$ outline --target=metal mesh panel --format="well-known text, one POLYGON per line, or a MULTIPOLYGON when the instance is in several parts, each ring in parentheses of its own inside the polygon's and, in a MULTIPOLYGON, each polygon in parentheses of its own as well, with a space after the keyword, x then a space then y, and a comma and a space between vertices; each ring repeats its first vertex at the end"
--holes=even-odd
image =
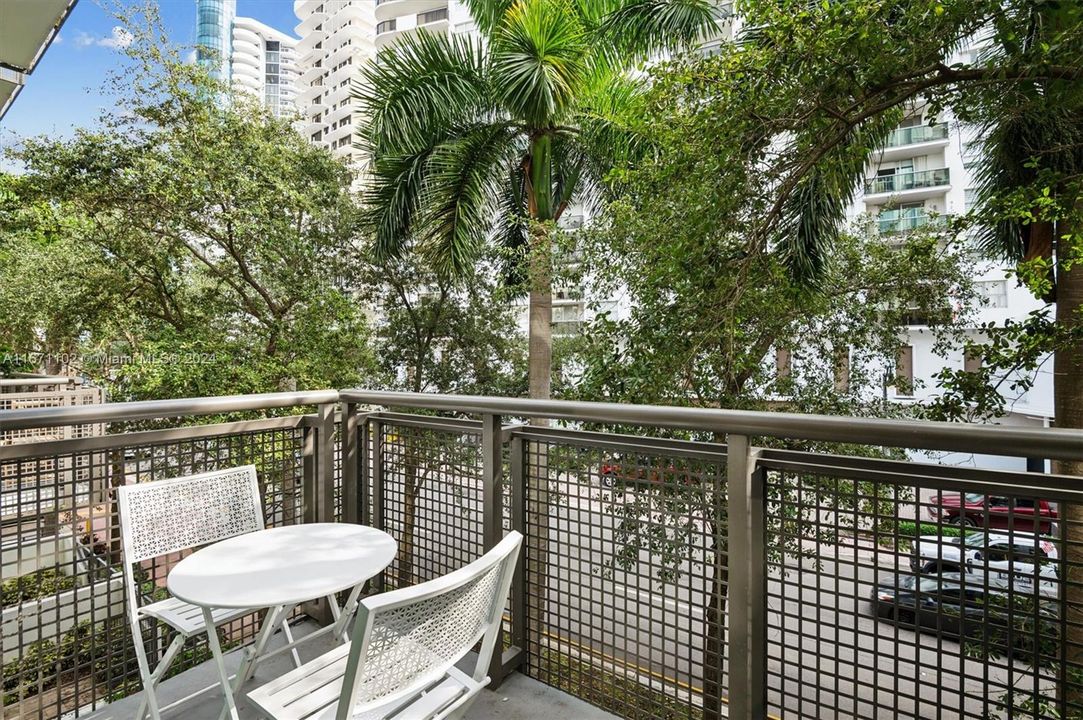
POLYGON ((789 465, 766 473, 767 613, 767 687, 770 712, 786 718, 1028 718, 1079 717, 1079 629, 1062 595, 1076 584, 1083 553, 1065 538, 1064 504, 1083 501, 1081 492, 1055 489, 1053 477, 1038 476, 1048 488, 1034 489, 1036 476, 1023 473, 989 473, 999 484, 965 479, 979 473, 960 471, 960 477, 919 481, 923 466, 913 463, 892 463, 893 472, 826 471, 789 465))
MULTIPOLYGON (((0 462, 0 522, 14 521, 17 513, 25 513, 25 505, 32 504, 46 511, 54 508, 53 498, 48 495, 49 487, 33 483, 23 483, 26 479, 43 473, 64 478, 67 482, 77 482, 84 494, 88 494, 102 487, 102 475, 94 471, 101 461, 89 455, 36 460, 25 467, 17 461, 0 462)), ((0 393, 0 411, 89 405, 104 402, 102 389, 89 387, 44 386, 34 391, 0 393)), ((90 424, 0 431, 0 447, 54 440, 99 436, 104 434, 104 425, 96 423, 90 424)))
MULTIPOLYGON (((71 712, 76 718, 113 699, 141 690, 127 617, 115 506, 107 493, 88 494, 75 477, 56 469, 67 463, 85 462, 112 485, 149 482, 252 463, 256 466, 267 526, 301 522, 303 430, 294 426, 235 433, 218 426, 215 436, 168 440, 170 430, 142 435, 163 440, 129 445, 119 435, 114 446, 104 450, 57 453, 19 461, 18 482, 40 490, 23 497, 3 531, 4 601, 2 635, 4 686, 4 718, 54 718, 71 712)), ((140 563, 137 570, 145 600, 164 598, 167 572, 185 553, 176 553, 140 563)), ((258 628, 254 614, 221 629, 224 646, 235 646, 250 641, 258 628)), ((169 673, 177 674, 209 658, 205 639, 191 641, 169 673)), ((144 632, 152 662, 171 640, 163 628, 148 620, 144 632)))
POLYGON ((387 587, 404 587, 443 575, 460 568, 483 554, 482 525, 482 461, 480 449, 480 435, 477 431, 436 429, 386 422, 379 424, 381 435, 379 439, 380 469, 374 478, 374 496, 379 495, 382 528, 394 537, 399 545, 399 553, 385 574, 387 587))
POLYGON ((527 671, 531 676, 627 718, 700 717, 706 696, 709 708, 716 709, 727 682, 722 651, 726 581, 725 461, 714 445, 714 459, 684 457, 680 451, 628 445, 618 452, 584 440, 529 441, 526 465, 526 532, 527 671))

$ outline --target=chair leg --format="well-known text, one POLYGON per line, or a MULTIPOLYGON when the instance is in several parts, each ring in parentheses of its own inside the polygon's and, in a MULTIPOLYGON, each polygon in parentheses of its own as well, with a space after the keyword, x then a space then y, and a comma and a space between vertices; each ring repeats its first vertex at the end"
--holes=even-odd
POLYGON ((225 665, 221 647, 217 634, 217 630, 210 608, 203 607, 203 612, 205 625, 207 629, 208 642, 218 671, 225 702, 223 708, 222 717, 227 715, 233 720, 240 720, 235 703, 228 672, 225 665))
POLYGON ((156 680, 150 670, 143 642, 142 634, 139 628, 139 620, 132 621, 133 629, 133 639, 135 647, 137 663, 144 690, 142 699, 136 716, 137 720, 142 720, 149 709, 151 720, 161 720, 161 717, 155 691, 156 680))

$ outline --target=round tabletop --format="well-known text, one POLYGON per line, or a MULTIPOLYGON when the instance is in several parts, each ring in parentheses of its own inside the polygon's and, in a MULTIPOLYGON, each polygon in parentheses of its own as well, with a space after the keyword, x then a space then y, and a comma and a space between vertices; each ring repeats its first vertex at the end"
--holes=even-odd
POLYGON ((390 535, 374 528, 346 523, 316 523, 277 527, 229 538, 200 549, 182 560, 169 572, 167 584, 172 595, 186 602, 206 607, 223 608, 265 607, 296 604, 351 588, 374 576, 391 563, 397 551, 397 544, 390 535))

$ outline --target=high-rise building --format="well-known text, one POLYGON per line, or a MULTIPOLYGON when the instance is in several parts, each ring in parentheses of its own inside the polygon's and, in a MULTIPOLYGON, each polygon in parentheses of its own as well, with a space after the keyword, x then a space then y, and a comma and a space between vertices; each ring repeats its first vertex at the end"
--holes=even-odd
POLYGON ((230 66, 229 59, 232 53, 232 26, 236 13, 236 0, 196 0, 197 30, 196 34, 197 56, 199 63, 204 66, 212 77, 228 83, 230 79, 230 66))
POLYGON ((254 19, 236 16, 236 0, 197 0, 197 58, 213 76, 229 84, 234 91, 248 94, 262 101, 276 116, 293 114, 296 103, 298 71, 295 47, 298 40, 254 19))
MULTIPOLYGON (((375 12, 374 0, 294 0, 294 12, 301 22, 295 27, 300 39, 296 47, 300 69, 298 106, 303 116, 302 131, 312 142, 326 146, 337 156, 355 162, 359 160, 354 145, 354 131, 356 103, 352 96, 352 81, 357 75, 363 62, 374 56, 375 12)), ((398 0, 399 4, 409 0, 398 0)))
MULTIPOLYGON (((849 213, 851 220, 869 219, 872 232, 895 237, 944 221, 948 216, 969 212, 977 199, 976 170, 982 154, 980 131, 945 112, 934 115, 930 106, 920 103, 911 106, 903 120, 871 158, 849 213)), ((905 344, 895 367, 887 369, 906 382, 884 389, 890 399, 919 402, 938 393, 935 375, 945 367, 966 370, 979 368, 981 357, 965 357, 961 349, 943 356, 938 351, 926 317, 910 317, 904 333, 905 344)), ((983 340, 981 325, 1021 319, 1043 304, 1011 277, 1011 269, 996 261, 982 261, 974 267, 975 284, 985 300, 967 333, 975 343, 983 340)), ((1051 361, 1037 371, 1032 388, 1007 398, 1008 415, 996 421, 1004 425, 1046 427, 1053 418, 1051 361)), ((974 47, 962 49, 958 62, 972 62, 978 50, 974 47)), ((952 312, 951 298, 944 298, 945 312, 952 312)), ((1041 471, 1040 461, 1034 461, 1029 469, 1041 471)))
POLYGON ((299 76, 296 51, 297 39, 250 18, 238 17, 233 20, 232 38, 233 48, 230 58, 231 83, 234 90, 248 93, 262 100, 275 116, 289 115, 295 112, 298 80, 299 76))

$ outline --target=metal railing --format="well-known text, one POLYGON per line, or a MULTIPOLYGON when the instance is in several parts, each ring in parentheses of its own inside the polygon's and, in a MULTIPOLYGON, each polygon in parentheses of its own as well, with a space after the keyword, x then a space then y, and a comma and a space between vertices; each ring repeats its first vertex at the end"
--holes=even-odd
POLYGON ((885 142, 883 147, 896 147, 945 139, 948 137, 948 126, 944 124, 935 124, 898 128, 892 131, 885 142))
MULTIPOLYGON (((361 522, 383 528, 397 539, 400 552, 372 589, 400 587, 448 572, 479 556, 512 528, 525 534, 524 554, 507 607, 504 650, 489 669, 495 684, 516 669, 625 718, 883 717, 1034 718, 1079 716, 1083 646, 1075 599, 1083 558, 1072 505, 1083 504, 1078 478, 949 466, 904 460, 830 454, 822 442, 882 454, 885 448, 1072 459, 1083 458, 1083 432, 669 407, 355 391, 244 396, 0 412, 0 431, 91 422, 116 423, 210 416, 211 423, 0 448, 0 464, 16 462, 25 476, 45 485, 57 482, 35 462, 86 453, 104 456, 111 487, 255 461, 270 525, 317 521, 361 522), (973 525, 973 544, 952 545, 957 519, 973 525), (760 448, 769 438, 810 444, 805 451, 760 448), (220 423, 223 413, 271 415, 220 423), (986 499, 972 507, 949 502, 968 495, 986 499), (562 428, 524 423, 532 417, 559 421, 562 428), (653 436, 675 429, 696 440, 653 436)), ((16 571, 28 589, 11 607, 25 620, 5 627, 5 705, 32 717, 80 716, 104 701, 139 690, 129 640, 122 631, 123 598, 108 567, 116 561, 116 520, 109 496, 85 497, 75 489, 56 487, 65 511, 4 534, 5 541, 24 543, 4 557, 5 582, 16 571), (43 604, 68 608, 69 625, 25 622, 43 604), (103 560, 90 572, 83 553, 69 553, 54 539, 85 530, 75 541, 103 560)), ((147 567, 147 590, 159 591, 168 563, 147 567)), ((250 621, 229 629, 228 640, 243 644, 253 629, 250 621)), ((197 646, 181 670, 204 658, 197 646)))
POLYGON ((867 179, 865 185, 865 194, 873 194, 896 192, 946 185, 950 184, 950 172, 948 168, 939 168, 929 170, 894 174, 867 179))

